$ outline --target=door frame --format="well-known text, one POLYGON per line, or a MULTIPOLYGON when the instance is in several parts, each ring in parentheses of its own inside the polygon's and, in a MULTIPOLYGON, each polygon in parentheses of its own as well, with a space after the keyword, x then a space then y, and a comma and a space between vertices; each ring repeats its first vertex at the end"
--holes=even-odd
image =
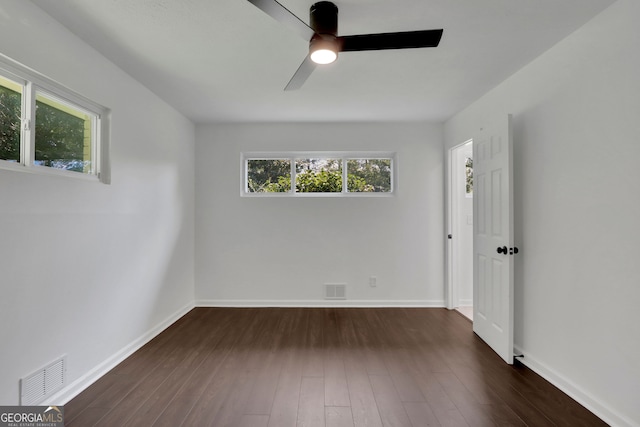
POLYGON ((454 217, 456 213, 456 209, 454 205, 454 187, 453 183, 454 161, 454 151, 469 143, 473 142, 472 137, 466 141, 449 148, 447 151, 447 158, 445 163, 446 177, 445 181, 446 189, 445 193, 446 199, 445 205, 446 207, 446 232, 445 237, 446 243, 445 260, 446 308, 450 310, 454 309, 458 306, 459 300, 459 285, 455 279, 454 267, 457 260, 457 251, 454 251, 453 239, 447 236, 456 234, 454 217))

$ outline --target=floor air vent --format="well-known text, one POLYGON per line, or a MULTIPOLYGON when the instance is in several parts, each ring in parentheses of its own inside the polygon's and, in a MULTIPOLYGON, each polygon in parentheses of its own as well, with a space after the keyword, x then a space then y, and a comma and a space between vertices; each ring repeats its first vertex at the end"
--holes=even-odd
POLYGON ((60 389, 65 383, 66 361, 66 356, 64 356, 20 380, 20 405, 24 406, 40 404, 44 399, 60 389))
POLYGON ((325 294, 325 299, 330 300, 346 300, 346 284, 324 284, 325 294))

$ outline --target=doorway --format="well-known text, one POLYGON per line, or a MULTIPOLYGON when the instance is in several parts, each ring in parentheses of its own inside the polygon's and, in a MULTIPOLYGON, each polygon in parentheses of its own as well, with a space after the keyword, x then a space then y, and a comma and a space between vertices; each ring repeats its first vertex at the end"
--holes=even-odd
POLYGON ((473 172, 473 142, 470 140, 451 149, 449 155, 449 225, 449 308, 457 310, 466 317, 473 321, 473 172))

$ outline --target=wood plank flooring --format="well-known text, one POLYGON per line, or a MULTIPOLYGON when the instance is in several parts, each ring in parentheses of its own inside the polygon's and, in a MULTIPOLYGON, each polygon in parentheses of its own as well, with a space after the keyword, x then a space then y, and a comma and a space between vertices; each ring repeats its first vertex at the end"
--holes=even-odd
POLYGON ((471 323, 457 312, 444 309, 394 308, 196 308, 190 312, 65 405, 65 426, 70 427, 107 426, 142 426, 321 427, 526 426, 607 426, 603 422, 577 403, 521 364, 508 366, 472 332, 471 323))

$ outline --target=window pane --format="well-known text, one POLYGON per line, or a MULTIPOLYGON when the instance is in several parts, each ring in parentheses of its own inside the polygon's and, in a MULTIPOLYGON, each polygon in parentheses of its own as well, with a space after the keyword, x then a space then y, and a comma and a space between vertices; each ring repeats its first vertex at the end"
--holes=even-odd
POLYGON ((92 134, 93 116, 69 105, 41 94, 36 94, 36 103, 35 148, 34 164, 60 169, 85 173, 93 173, 92 156, 92 134))
POLYGON ((472 195, 473 191, 473 162, 472 158, 466 158, 465 161, 465 172, 466 178, 465 193, 468 195, 472 195))
POLYGON ((20 162, 20 144, 21 122, 22 92, 22 86, 14 82, 0 76, 0 160, 5 160, 13 162, 20 162))
POLYGON ((254 193, 288 192, 291 188, 291 164, 289 159, 251 159, 247 161, 247 192, 254 193))
POLYGON ((296 159, 296 193, 327 193, 342 192, 342 159, 312 158, 307 159, 296 159))
POLYGON ((347 161, 347 174, 348 192, 391 192, 391 159, 351 159, 347 161))

